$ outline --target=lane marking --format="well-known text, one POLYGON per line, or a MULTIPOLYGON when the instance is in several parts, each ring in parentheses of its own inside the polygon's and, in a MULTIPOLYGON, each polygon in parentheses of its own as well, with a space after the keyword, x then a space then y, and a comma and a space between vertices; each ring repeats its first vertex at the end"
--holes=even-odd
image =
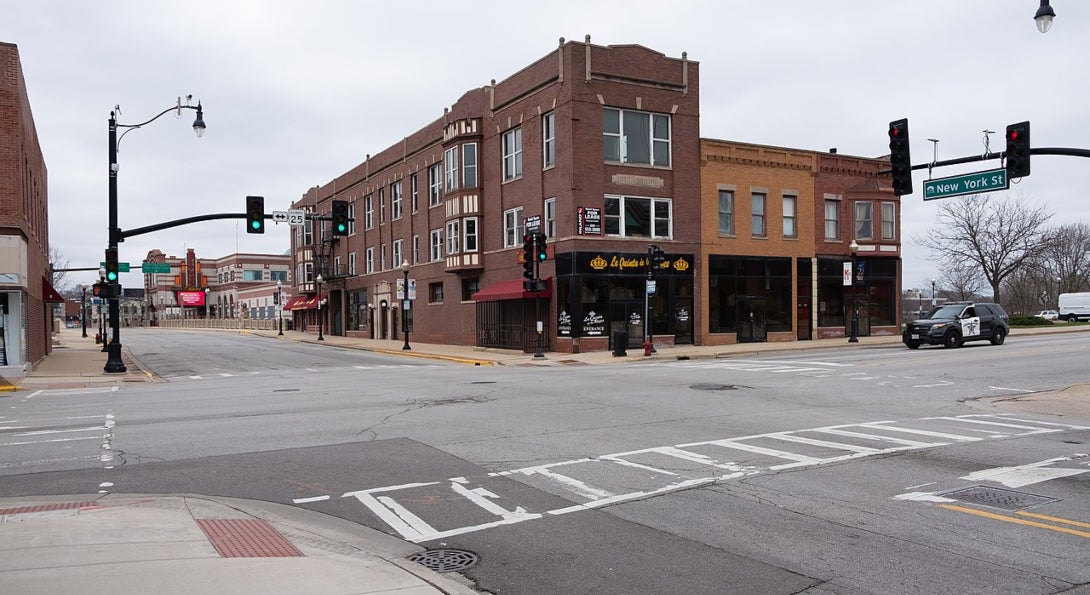
POLYGON ((1082 537, 1090 538, 1090 532, 1076 530, 1065 527, 1053 525, 974 509, 952 504, 938 504, 942 508, 965 513, 990 519, 995 520, 1050 530, 1082 537))
POLYGON ((1049 521, 1054 523, 1065 524, 1085 528, 1090 528, 1090 523, 1081 522, 1047 515, 1023 511, 1016 511, 1016 515, 1024 516, 1049 521))

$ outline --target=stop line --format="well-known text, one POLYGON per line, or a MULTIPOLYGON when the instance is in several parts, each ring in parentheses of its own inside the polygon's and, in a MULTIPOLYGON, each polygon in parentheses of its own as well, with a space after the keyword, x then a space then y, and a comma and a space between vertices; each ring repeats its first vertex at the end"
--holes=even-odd
MULTIPOLYGON (((475 477, 454 477, 443 480, 427 480, 347 491, 339 497, 355 499, 402 538, 419 543, 506 525, 590 510, 694 487, 766 473, 836 463, 880 455, 966 443, 1086 429, 1090 427, 1028 419, 1009 414, 972 414, 838 425, 652 447, 490 473, 475 477), (502 494, 517 491, 508 479, 563 497, 571 503, 563 506, 541 507, 502 494), (459 519, 456 526, 449 526, 449 518, 459 519)), ((333 499, 332 494, 292 500, 293 504, 309 504, 333 499)))

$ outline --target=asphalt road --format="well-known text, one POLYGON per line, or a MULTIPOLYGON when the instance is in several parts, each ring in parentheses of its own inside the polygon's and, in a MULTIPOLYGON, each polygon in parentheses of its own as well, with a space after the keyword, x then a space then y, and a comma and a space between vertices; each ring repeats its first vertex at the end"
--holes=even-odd
POLYGON ((359 522, 425 546, 464 548, 482 556, 465 574, 494 593, 1058 593, 1090 584, 1090 428, 1090 420, 1014 414, 986 408, 981 398, 1060 388, 1081 380, 1090 342, 1079 334, 1009 338, 1007 345, 970 344, 958 350, 875 347, 682 362, 648 362, 605 366, 476 368, 228 334, 154 331, 129 333, 125 342, 163 381, 114 391, 53 391, 9 399, 1 421, 0 496, 108 491, 224 495, 289 503, 359 522))

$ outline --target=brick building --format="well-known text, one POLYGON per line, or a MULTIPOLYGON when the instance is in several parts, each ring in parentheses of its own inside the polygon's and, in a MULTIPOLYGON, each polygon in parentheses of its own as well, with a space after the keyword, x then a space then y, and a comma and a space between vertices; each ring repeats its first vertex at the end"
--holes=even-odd
POLYGON ((64 301, 52 287, 49 257, 47 170, 39 143, 17 46, 0 42, 0 376, 20 377, 51 351, 51 336, 54 329, 53 308, 50 304, 64 301))
MULTIPOLYGON (((533 349, 538 345, 537 320, 541 320, 543 348, 558 351, 606 349, 616 331, 627 331, 630 345, 642 343, 649 243, 672 255, 671 266, 659 273, 650 315, 655 341, 693 343, 694 326, 669 314, 681 309, 693 310, 695 253, 699 250, 699 68, 684 56, 675 59, 636 45, 598 46, 561 40, 557 49, 504 80, 465 93, 442 116, 321 187, 311 188, 292 206, 328 217, 333 199, 348 201, 354 222, 346 237, 333 237, 325 221, 308 219, 291 242, 297 293, 323 303, 322 320, 329 332, 395 339, 405 326, 397 290, 404 275, 399 265, 407 261, 413 299, 410 322, 413 337, 428 342, 533 349), (542 293, 523 291, 522 240, 525 230, 537 228, 548 236, 548 258, 539 268, 546 287, 542 293)), ((312 329, 318 320, 317 308, 296 321, 312 329)))

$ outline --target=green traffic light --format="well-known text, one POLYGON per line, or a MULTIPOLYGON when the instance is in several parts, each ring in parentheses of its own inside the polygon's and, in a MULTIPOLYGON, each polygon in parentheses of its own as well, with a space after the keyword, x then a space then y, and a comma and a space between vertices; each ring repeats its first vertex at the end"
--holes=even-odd
POLYGON ((338 224, 337 229, 338 233, 344 233, 346 230, 346 226, 343 224, 338 224))
POLYGON ((260 221, 252 221, 251 226, 254 230, 260 229, 262 225, 260 221))
POLYGON ((118 276, 116 273, 110 272, 107 275, 107 279, 109 282, 113 282, 117 280, 118 276))

